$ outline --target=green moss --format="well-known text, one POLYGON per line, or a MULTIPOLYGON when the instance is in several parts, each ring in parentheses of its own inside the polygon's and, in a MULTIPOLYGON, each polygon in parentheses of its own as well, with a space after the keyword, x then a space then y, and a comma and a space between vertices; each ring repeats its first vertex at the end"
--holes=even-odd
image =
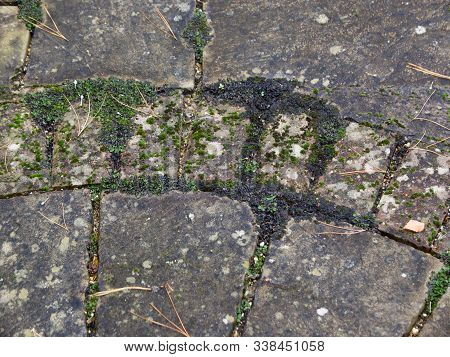
POLYGON ((245 313, 251 309, 252 303, 252 302, 247 299, 244 298, 239 305, 236 310, 236 324, 239 325, 243 320, 245 313))
POLYGON ((183 36, 189 43, 194 49, 195 53, 195 57, 196 61, 202 61, 203 57, 203 50, 208 41, 211 39, 211 29, 208 25, 206 14, 200 9, 195 9, 194 13, 192 18, 186 27, 183 32, 183 36))
POLYGON ((264 265, 265 259, 265 257, 268 251, 268 246, 269 245, 266 244, 262 245, 258 245, 254 254, 252 263, 251 264, 248 270, 248 274, 252 277, 256 277, 260 275, 262 273, 262 269, 264 265))
POLYGON ((41 127, 46 130, 52 130, 57 122, 58 123, 69 109, 69 105, 65 99, 63 89, 57 87, 53 87, 43 92, 39 92, 25 95, 25 101, 30 110, 31 118, 41 127))
POLYGON ((258 206, 258 210, 262 212, 275 213, 277 210, 277 199, 276 195, 269 195, 262 198, 258 206))
POLYGON ((33 31, 35 27, 28 19, 35 22, 43 22, 43 14, 41 6, 41 0, 18 0, 18 4, 19 10, 18 18, 22 20, 26 25, 26 26, 29 31, 33 31))
POLYGON ((437 273, 433 273, 430 278, 428 285, 428 294, 425 307, 428 314, 431 314, 433 310, 438 306, 438 302, 441 298, 446 292, 448 288, 450 281, 450 252, 448 251, 442 255, 442 258, 444 265, 437 273))

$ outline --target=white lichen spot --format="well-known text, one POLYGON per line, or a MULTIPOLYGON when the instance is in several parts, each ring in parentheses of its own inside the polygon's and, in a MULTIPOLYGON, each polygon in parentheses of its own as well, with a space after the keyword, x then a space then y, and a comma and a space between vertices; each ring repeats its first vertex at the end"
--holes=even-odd
POLYGON ((245 235, 245 231, 243 230, 237 230, 239 231, 234 231, 236 232, 232 233, 231 237, 232 235, 232 238, 236 239, 245 235))
POLYGON ((314 20, 318 23, 320 24, 324 24, 328 23, 329 19, 327 16, 328 15, 322 14, 318 14, 320 15, 316 16, 314 20))
POLYGON ((151 269, 152 267, 152 262, 149 260, 147 260, 142 263, 143 268, 147 269, 151 269))
POLYGON ((6 255, 10 254, 12 251, 12 244, 9 242, 4 242, 2 245, 2 253, 4 253, 6 255))
POLYGON ((78 228, 89 228, 89 225, 87 221, 80 217, 79 217, 74 220, 74 226, 78 228))
POLYGON ((6 304, 15 299, 16 299, 17 294, 17 290, 16 289, 10 290, 4 289, 0 291, 0 304, 6 304))
POLYGON ((65 312, 63 311, 59 311, 61 312, 53 313, 52 313, 50 317, 50 321, 52 325, 53 331, 57 332, 58 331, 62 331, 64 328, 64 320, 65 322, 67 316, 65 312))
POLYGON ((188 218, 192 221, 194 221, 195 217, 196 216, 192 213, 189 213, 188 218))
POLYGON ((222 272, 224 275, 228 275, 230 272, 230 268, 228 267, 222 267, 222 272))
POLYGON ((328 79, 324 79, 322 80, 322 84, 324 87, 328 87, 330 84, 330 80, 328 79))
POLYGON ((318 268, 314 268, 311 273, 311 275, 319 277, 321 276, 321 272, 318 268))
POLYGON ((327 314, 328 313, 328 309, 323 307, 320 308, 316 310, 316 311, 318 315, 322 317, 323 316, 327 314))
POLYGON ((22 288, 19 292, 18 297, 19 299, 23 301, 27 301, 28 299, 28 297, 29 293, 27 289, 22 288))
POLYGON ((136 280, 135 277, 127 277, 126 280, 127 283, 131 284, 135 284, 136 280))
POLYGON ((208 240, 211 241, 216 241, 218 238, 218 232, 215 233, 209 236, 208 240))
POLYGON ((333 55, 338 55, 340 53, 344 52, 345 50, 342 46, 338 45, 334 45, 336 46, 333 46, 329 48, 329 52, 333 55))
POLYGON ((396 180, 399 182, 401 182, 408 181, 409 179, 408 175, 404 174, 406 175, 399 176, 396 180))
POLYGON ((401 277, 406 278, 407 276, 407 274, 403 273, 402 272, 401 277))
POLYGON ((32 252, 33 253, 34 253, 38 251, 39 251, 40 248, 38 244, 34 244, 31 246, 32 252))
POLYGON ((219 142, 208 142, 207 147, 206 145, 206 150, 209 155, 219 156, 223 155, 223 144, 219 142))
POLYGON ((278 320, 283 320, 284 318, 283 314, 280 312, 276 312, 275 314, 275 318, 278 320))
POLYGON ((383 213, 387 214, 389 212, 393 212, 390 210, 394 210, 397 209, 399 205, 395 202, 395 198, 389 195, 383 195, 380 201, 380 207, 383 212, 383 213))
POLYGON ((260 68, 256 67, 252 69, 252 73, 257 74, 261 74, 261 72, 262 72, 260 68))
POLYGON ((415 32, 417 35, 421 35, 425 33, 426 33, 426 28, 423 26, 418 26, 415 28, 415 32))
POLYGON ((313 85, 318 83, 319 82, 319 78, 315 78, 311 80, 310 83, 313 84, 313 85))
POLYGON ((70 238, 66 236, 61 240, 59 247, 59 251, 64 254, 65 253, 66 253, 69 247, 70 243, 70 238))

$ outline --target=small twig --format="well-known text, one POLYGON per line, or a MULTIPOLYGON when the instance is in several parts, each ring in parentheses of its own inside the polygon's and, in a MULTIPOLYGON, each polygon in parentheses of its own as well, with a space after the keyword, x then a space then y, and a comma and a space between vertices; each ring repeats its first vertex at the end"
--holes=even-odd
POLYGON ((447 158, 448 157, 447 155, 443 155, 432 150, 427 150, 429 149, 416 147, 412 149, 409 150, 416 150, 429 152, 434 154, 438 156, 445 157, 447 158))
POLYGON ((182 334, 186 333, 185 332, 160 311, 153 303, 150 303, 150 307, 153 309, 163 318, 171 325, 175 328, 182 334))
POLYGON ((353 228, 347 227, 342 227, 326 223, 327 222, 320 221, 318 220, 316 221, 327 226, 340 229, 351 231, 353 231, 351 232, 358 231, 353 228))
POLYGON ((158 7, 155 6, 155 10, 158 15, 164 23, 170 32, 172 36, 176 41, 177 39, 177 38, 174 33, 170 25, 166 19, 163 15, 158 8, 158 7))
POLYGON ((416 144, 409 149, 410 150, 411 150, 418 146, 419 144, 423 139, 426 133, 426 132, 425 130, 422 136, 416 144))
POLYGON ((62 39, 68 42, 67 38, 60 32, 39 21, 32 17, 28 17, 26 16, 25 15, 24 20, 30 23, 36 27, 54 36, 62 39))
POLYGON ((169 298, 173 308, 181 325, 184 332, 186 333, 187 337, 189 337, 189 334, 186 329, 179 315, 172 298, 170 293, 173 291, 173 290, 167 282, 164 286, 164 287, 169 298))
POLYGON ((91 103, 89 93, 87 93, 88 99, 88 112, 87 117, 84 124, 83 125, 81 129, 78 133, 78 137, 81 136, 81 135, 84 131, 89 125, 92 121, 90 117, 91 109, 91 103))
POLYGON ((46 216, 41 212, 38 212, 42 217, 51 223, 56 225, 66 230, 67 232, 68 230, 67 226, 64 226, 60 224, 59 223, 52 220, 46 216))
POLYGON ((181 334, 186 337, 188 337, 190 336, 186 336, 183 331, 174 328, 170 326, 159 322, 154 320, 151 318, 147 317, 137 314, 130 310, 130 313, 135 316, 139 318, 152 324, 154 324, 174 331, 181 334))
POLYGON ((63 96, 66 100, 69 105, 75 114, 77 123, 77 132, 79 133, 81 129, 81 123, 80 119, 76 110, 70 101, 66 96, 64 93, 63 96))
POLYGON ((136 87, 145 104, 147 107, 148 105, 148 103, 144 96, 137 85, 136 86, 136 87))
POLYGON ((425 68, 421 66, 411 63, 407 63, 407 68, 409 68, 432 76, 444 79, 450 80, 450 76, 449 76, 432 71, 425 68))
POLYGON ((449 137, 447 137, 434 143, 430 144, 425 147, 425 149, 429 149, 429 148, 434 146, 438 144, 449 140, 450 139, 450 135, 449 137))
POLYGON ((416 115, 412 120, 415 120, 421 113, 430 99, 434 94, 436 91, 436 89, 433 90, 433 91, 426 100, 419 111, 416 115))
POLYGON ((340 235, 352 235, 361 233, 367 231, 365 230, 359 230, 361 231, 345 232, 336 232, 332 231, 328 232, 321 232, 317 234, 321 235, 327 234, 340 235))
POLYGON ((49 11, 48 12, 48 8, 46 4, 44 4, 44 8, 47 14, 51 20, 55 28, 57 33, 61 35, 63 39, 66 39, 64 40, 68 41, 59 29, 52 17, 49 11))
POLYGON ((104 291, 97 292, 91 295, 91 296, 95 297, 99 297, 108 295, 123 291, 135 290, 148 291, 153 291, 153 289, 152 288, 148 288, 136 286, 128 286, 130 287, 125 287, 113 289, 108 290, 104 291))
POLYGON ((450 128, 447 127, 441 124, 429 119, 424 118, 420 118, 416 117, 417 118, 412 119, 412 121, 418 120, 431 122, 432 123, 445 129, 448 131, 450 131, 450 128))
MULTIPOLYGON (((357 170, 355 171, 351 171, 338 173, 338 174, 343 176, 347 175, 362 174, 371 174, 371 172, 370 172, 366 170, 357 170)), ((386 172, 380 169, 372 169, 375 171, 373 173, 384 173, 386 172)))
POLYGON ((146 16, 144 14, 144 16, 151 24, 157 28, 162 32, 167 35, 171 37, 172 36, 170 32, 167 31, 163 28, 162 28, 154 23, 153 21, 146 16))
POLYGON ((120 104, 124 106, 137 112, 139 112, 143 114, 147 114, 147 113, 143 111, 126 104, 122 102, 111 94, 110 95, 111 97, 120 104))

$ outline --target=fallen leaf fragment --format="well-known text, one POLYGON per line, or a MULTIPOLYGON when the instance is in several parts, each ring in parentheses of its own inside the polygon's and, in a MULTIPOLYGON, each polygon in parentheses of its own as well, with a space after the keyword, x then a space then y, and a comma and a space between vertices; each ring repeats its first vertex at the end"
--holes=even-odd
POLYGON ((423 231, 425 227, 425 224, 419 221, 414 220, 410 220, 403 228, 405 230, 413 232, 418 233, 423 231))

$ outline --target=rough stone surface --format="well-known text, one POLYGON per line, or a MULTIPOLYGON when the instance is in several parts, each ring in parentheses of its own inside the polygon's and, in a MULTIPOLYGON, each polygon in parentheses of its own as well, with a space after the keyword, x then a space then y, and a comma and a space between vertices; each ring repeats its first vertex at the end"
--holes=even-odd
POLYGON ((100 182, 102 178, 107 177, 110 169, 110 155, 107 151, 102 151, 99 139, 100 123, 97 118, 87 117, 87 108, 73 108, 78 111, 76 116, 73 110, 66 114, 60 123, 54 137, 53 157, 52 166, 52 186, 79 185, 100 182), (90 124, 85 126, 86 120, 89 120, 90 124))
POLYGON ((85 267, 87 260, 86 248, 91 230, 91 204, 88 190, 67 192, 52 193, 0 200, 0 336, 33 336, 32 329, 43 336, 86 336, 83 301, 84 291, 87 285, 87 273, 85 267), (43 218, 40 213, 63 226, 62 203, 64 207, 64 218, 67 225, 67 231, 43 218))
POLYGON ((439 269, 441 264, 438 260, 409 247, 375 234, 367 232, 351 235, 319 234, 320 233, 342 230, 309 221, 297 221, 291 220, 288 224, 285 236, 272 242, 263 272, 263 277, 257 292, 253 307, 248 318, 245 334, 251 336, 400 336, 406 333, 420 311, 427 294, 427 283, 430 273, 439 269))
POLYGON ((179 313, 190 334, 196 336, 226 336, 230 334, 237 306, 240 298, 244 274, 255 245, 254 218, 249 207, 245 204, 204 193, 187 193, 172 192, 161 196, 154 196, 138 198, 121 194, 108 195, 104 200, 102 211, 99 282, 101 290, 132 285, 155 287, 154 292, 130 292, 101 298, 97 313, 99 336, 174 336, 173 332, 148 323, 133 316, 130 311, 160 320, 150 309, 149 303, 154 302, 159 309, 176 321, 165 292, 158 288, 168 282, 174 290, 174 299, 179 313))
POLYGON ((309 176, 305 167, 310 151, 311 145, 315 142, 311 132, 310 119, 305 113, 301 115, 280 115, 274 124, 270 124, 263 135, 261 161, 262 159, 261 174, 262 182, 268 182, 273 181, 278 182, 297 191, 301 191, 309 188, 309 176))
POLYGON ((375 131, 367 127, 362 126, 356 123, 350 123, 346 129, 345 137, 338 142, 335 148, 336 155, 328 165, 325 173, 321 178, 319 183, 317 192, 322 196, 338 204, 353 208, 359 213, 369 212, 373 206, 378 189, 382 182, 385 170, 387 169, 388 157, 390 150, 394 138, 382 131, 375 131))
MULTIPOLYGON (((196 2, 189 0, 131 2, 124 0, 101 0, 94 3, 87 0, 47 0, 49 11, 61 31, 67 38, 67 42, 37 29, 34 37, 27 80, 32 83, 51 83, 97 76, 113 76, 150 81, 156 85, 167 85, 177 87, 192 87, 194 80, 194 53, 180 39, 182 31, 191 17, 196 2), (154 6, 158 7, 178 37, 178 41, 162 31, 168 31, 155 11, 154 6)), ((47 25, 51 24, 50 19, 46 19, 47 25)))
POLYGON ((21 66, 25 58, 27 48, 29 40, 29 33, 22 21, 17 18, 18 12, 18 8, 13 6, 0 6, 0 84, 7 84, 11 82, 11 77, 13 77, 15 73, 15 69, 21 66))
POLYGON ((431 2, 423 0, 406 3, 398 2, 376 2, 370 3, 353 0, 345 2, 326 0, 314 6, 307 0, 284 0, 282 4, 263 0, 258 0, 251 3, 238 0, 211 0, 206 3, 206 12, 214 29, 214 39, 205 49, 205 80, 210 83, 222 79, 244 79, 250 76, 282 77, 325 86, 347 84, 416 81, 419 77, 413 72, 405 71, 406 62, 423 63, 438 72, 445 72, 449 56, 446 0, 431 2), (418 33, 418 25, 426 29, 426 33, 418 33), (325 16, 330 20, 325 23, 318 21, 325 16), (427 11, 422 11, 426 5, 427 11))
MULTIPOLYGON (((443 221, 447 209, 449 194, 448 195, 449 156, 438 155, 425 151, 413 150, 409 152, 391 183, 391 187, 383 195, 380 202, 377 218, 380 223, 380 229, 408 240, 422 247, 428 247, 431 241, 436 238, 436 233, 443 221), (425 230, 420 233, 414 233, 401 229, 411 219, 425 223, 425 230)), ((437 244, 434 249, 444 251, 450 249, 446 240, 437 244)))
POLYGON ((429 337, 450 337, 450 291, 446 291, 448 292, 443 296, 439 302, 438 306, 433 312, 432 316, 428 320, 421 331, 420 336, 429 337))
POLYGON ((33 122, 30 118, 29 111, 20 105, 12 104, 0 105, 0 155, 1 159, 0 166, 0 195, 16 193, 36 189, 43 188, 49 185, 49 171, 46 167, 45 156, 46 140, 45 135, 33 122))
POLYGON ((242 108, 222 105, 211 106, 207 103, 202 101, 196 102, 177 91, 171 95, 161 97, 158 102, 150 107, 143 108, 141 113, 135 118, 136 130, 122 155, 123 164, 122 173, 123 178, 141 174, 152 175, 165 175, 173 179, 181 177, 191 180, 233 180, 238 174, 241 152, 246 136, 245 129, 248 121, 239 114, 243 112, 242 108))
POLYGON ((440 128, 428 122, 411 121, 432 91, 429 86, 433 83, 438 90, 425 109, 424 116, 445 125, 447 116, 445 111, 448 95, 448 84, 443 80, 406 68, 408 62, 423 66, 436 72, 447 74, 450 49, 448 36, 447 3, 443 0, 431 2, 427 0, 404 2, 363 2, 355 0, 341 2, 326 0, 313 4, 306 0, 285 0, 280 3, 263 0, 248 2, 237 0, 211 0, 206 3, 205 9, 214 30, 214 39, 205 47, 204 60, 204 81, 208 84, 227 79, 240 80, 253 76, 294 79, 302 83, 310 94, 312 89, 339 106, 342 115, 359 121, 388 122, 391 128, 399 129, 399 123, 411 134, 420 136, 426 127, 427 134, 445 138, 440 128))

